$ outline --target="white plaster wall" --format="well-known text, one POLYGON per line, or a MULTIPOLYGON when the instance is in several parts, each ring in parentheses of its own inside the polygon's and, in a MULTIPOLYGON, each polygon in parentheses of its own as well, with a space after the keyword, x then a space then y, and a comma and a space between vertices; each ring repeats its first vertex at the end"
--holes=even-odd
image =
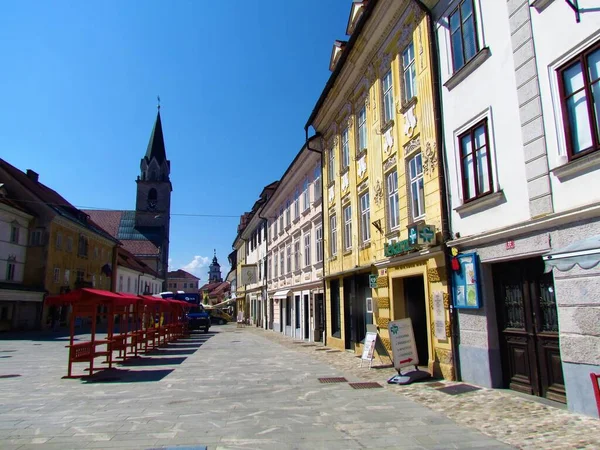
MULTIPOLYGON (((554 0, 542 11, 531 8, 532 25, 538 69, 540 89, 546 136, 549 168, 552 169, 564 163, 558 156, 566 154, 563 119, 558 98, 557 74, 556 69, 574 56, 600 39, 600 14, 598 0, 579 0, 579 8, 587 11, 581 12, 581 23, 576 22, 574 13, 564 0, 554 0)), ((555 213, 600 201, 600 168, 562 181, 552 174, 551 179, 555 213)))
POLYGON ((29 218, 24 215, 15 213, 2 207, 0 210, 0 281, 6 280, 8 259, 9 255, 14 255, 16 258, 14 262, 15 266, 14 278, 12 281, 16 283, 22 283, 24 274, 24 267, 26 260, 26 254, 28 239, 28 230, 29 218), (17 224, 19 231, 18 242, 14 243, 10 242, 12 226, 17 224))
MULTIPOLYGON (((475 1, 478 12, 477 21, 480 48, 489 47, 492 55, 455 87, 451 90, 442 86, 442 98, 444 133, 444 146, 447 160, 453 232, 459 232, 463 237, 510 225, 529 219, 529 206, 514 68, 513 56, 507 8, 505 1, 475 1), (454 209, 463 204, 459 162, 457 136, 469 125, 474 125, 479 117, 483 118, 486 113, 488 118, 490 145, 493 157, 492 165, 496 190, 502 189, 507 201, 462 218, 454 209)), ((445 83, 452 74, 452 59, 447 18, 456 3, 444 0, 439 2, 434 11, 439 49, 441 83, 445 83)))
POLYGON ((123 266, 117 266, 116 290, 117 292, 128 293, 134 295, 143 294, 143 288, 146 282, 150 285, 152 294, 160 293, 161 291, 163 280, 159 278, 146 274, 145 274, 123 266), (121 275, 123 278, 123 288, 120 290, 119 282, 121 275), (131 278, 130 290, 127 289, 127 278, 131 278), (139 284, 136 286, 137 281, 139 276, 139 284))

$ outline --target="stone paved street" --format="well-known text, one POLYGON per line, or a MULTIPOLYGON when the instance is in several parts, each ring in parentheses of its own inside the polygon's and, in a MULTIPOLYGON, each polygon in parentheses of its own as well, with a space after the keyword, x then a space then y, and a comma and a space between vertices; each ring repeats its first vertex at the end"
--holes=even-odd
POLYGON ((240 329, 232 324, 214 328, 215 333, 195 335, 87 381, 61 379, 66 372, 66 338, 50 333, 26 336, 31 339, 1 340, 0 348, 0 449, 60 449, 101 448, 143 449, 179 445, 205 445, 210 449, 315 449, 392 448, 397 449, 512 448, 597 448, 600 444, 599 422, 498 391, 484 390, 451 397, 425 385, 402 387, 385 385, 392 369, 358 369, 359 359, 344 352, 316 351, 317 346, 305 347, 277 334, 249 327, 240 329), (321 384, 318 377, 341 377, 354 381, 374 380, 383 385, 382 389, 355 390, 347 383, 321 384))

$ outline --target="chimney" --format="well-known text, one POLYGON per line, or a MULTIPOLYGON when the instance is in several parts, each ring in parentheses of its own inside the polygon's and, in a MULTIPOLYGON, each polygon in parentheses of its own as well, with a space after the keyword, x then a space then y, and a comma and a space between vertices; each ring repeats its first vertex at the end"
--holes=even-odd
POLYGON ((28 168, 26 174, 29 179, 37 183, 39 178, 39 174, 36 172, 28 168))

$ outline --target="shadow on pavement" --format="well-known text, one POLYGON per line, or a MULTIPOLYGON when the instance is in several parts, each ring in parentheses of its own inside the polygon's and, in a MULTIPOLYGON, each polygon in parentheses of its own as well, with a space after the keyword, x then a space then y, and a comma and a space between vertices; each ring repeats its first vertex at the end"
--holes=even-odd
POLYGON ((161 380, 174 371, 174 369, 144 370, 137 371, 126 369, 108 369, 91 376, 81 379, 83 384, 108 383, 124 383, 147 382, 155 382, 161 380))
POLYGON ((195 353, 199 347, 191 347, 188 349, 187 347, 181 348, 163 348, 151 351, 145 354, 148 356, 162 356, 185 355, 191 355, 195 353))
POLYGON ((186 357, 161 357, 157 358, 151 357, 146 357, 142 356, 142 357, 135 358, 124 361, 117 363, 122 366, 143 366, 166 365, 178 365, 185 361, 186 357))

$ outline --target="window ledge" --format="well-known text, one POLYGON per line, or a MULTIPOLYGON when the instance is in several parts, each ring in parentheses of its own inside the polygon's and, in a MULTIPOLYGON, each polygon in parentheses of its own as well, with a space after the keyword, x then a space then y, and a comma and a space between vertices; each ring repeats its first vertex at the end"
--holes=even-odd
POLYGON ((360 160, 363 156, 367 154, 367 148, 363 148, 363 149, 356 153, 356 155, 354 159, 356 161, 360 160))
POLYGON ((300 215, 299 215, 295 217, 292 223, 295 224, 300 220, 300 215))
POLYGON ((345 250, 343 254, 344 257, 352 254, 352 249, 347 249, 349 250, 345 250))
POLYGON ((480 66, 491 56, 491 52, 489 47, 484 47, 470 60, 462 67, 451 76, 443 85, 450 91, 460 83, 466 78, 480 66))
POLYGON ((394 120, 392 119, 391 119, 382 126, 380 130, 380 134, 384 134, 387 131, 392 128, 394 124, 394 120))
POLYGON ((549 171, 554 174, 560 181, 565 181, 593 170, 600 168, 600 151, 596 151, 589 154, 572 160, 549 171))
POLYGON ((302 273, 302 269, 296 269, 293 273, 294 275, 298 275, 302 273))
POLYGON ((288 231, 291 227, 290 223, 289 225, 288 223, 285 228, 285 231, 288 231))
POLYGON ((462 205, 455 208, 455 210, 461 217, 476 213, 493 207, 506 202, 506 198, 502 190, 486 195, 478 199, 465 203, 462 205))
POLYGON ((301 216, 306 216, 310 211, 310 207, 308 207, 304 209, 301 214, 303 215, 301 216))
POLYGON ((538 12, 540 12, 544 10, 548 5, 554 1, 555 0, 534 0, 531 4, 530 6, 534 7, 538 12))
POLYGON ((399 237, 399 227, 397 227, 387 232, 385 236, 385 237, 387 240, 392 239, 398 239, 399 237))
POLYGON ((320 205, 322 202, 322 198, 320 195, 320 197, 316 199, 313 201, 313 205, 316 206, 320 205))
POLYGON ((342 177, 347 173, 349 172, 349 166, 347 166, 343 168, 342 169, 339 173, 339 176, 342 177))
POLYGON ((360 246, 360 250, 364 250, 370 247, 372 242, 368 241, 364 243, 360 246))
POLYGON ((413 106, 417 104, 417 98, 418 97, 414 96, 412 98, 407 101, 402 103, 399 112, 400 114, 404 114, 413 106))
POLYGON ((335 185, 335 180, 333 180, 329 182, 327 186, 327 188, 331 188, 330 187, 335 185))

